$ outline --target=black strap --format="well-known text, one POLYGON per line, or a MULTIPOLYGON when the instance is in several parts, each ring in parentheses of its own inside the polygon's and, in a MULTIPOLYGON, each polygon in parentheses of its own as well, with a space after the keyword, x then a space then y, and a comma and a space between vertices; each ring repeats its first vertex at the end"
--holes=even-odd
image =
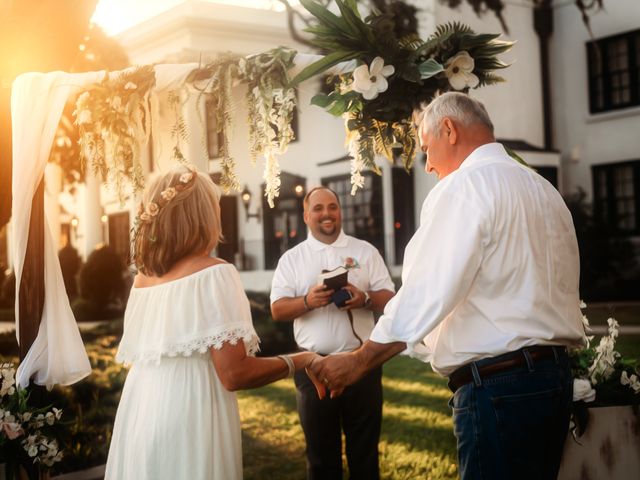
POLYGON ((357 339, 359 342, 359 346, 363 346, 363 342, 359 335, 356 332, 354 326, 354 321, 353 316, 351 310, 347 310, 347 314, 349 319, 351 328, 354 335, 357 339))

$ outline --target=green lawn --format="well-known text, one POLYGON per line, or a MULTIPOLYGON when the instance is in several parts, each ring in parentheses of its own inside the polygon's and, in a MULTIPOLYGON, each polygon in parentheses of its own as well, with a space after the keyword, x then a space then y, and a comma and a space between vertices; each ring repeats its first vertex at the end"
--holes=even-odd
MULTIPOLYGON (((419 478, 432 479, 457 479, 455 445, 449 408, 447 403, 450 393, 444 380, 423 363, 407 358, 395 358, 384 366, 384 399, 382 433, 380 445, 381 478, 394 480, 419 478)), ((284 480, 303 479, 305 474, 304 439, 295 408, 295 387, 290 379, 256 390, 241 392, 239 397, 243 434, 244 477, 248 480, 275 478, 284 480)))

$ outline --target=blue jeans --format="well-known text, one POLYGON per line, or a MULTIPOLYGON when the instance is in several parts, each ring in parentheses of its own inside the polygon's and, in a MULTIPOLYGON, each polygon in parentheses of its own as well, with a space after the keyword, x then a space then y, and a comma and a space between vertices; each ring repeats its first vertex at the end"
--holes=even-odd
MULTIPOLYGON (((564 444, 568 430, 573 386, 568 356, 561 349, 557 349, 558 356, 534 361, 529 358, 524 366, 517 367, 483 378, 478 373, 478 368, 493 361, 489 358, 472 363, 473 381, 459 388, 449 402, 453 410, 454 431, 457 441, 459 471, 462 480, 480 479, 489 480, 556 480, 564 444)), ((521 350, 506 355, 524 355, 521 350)))

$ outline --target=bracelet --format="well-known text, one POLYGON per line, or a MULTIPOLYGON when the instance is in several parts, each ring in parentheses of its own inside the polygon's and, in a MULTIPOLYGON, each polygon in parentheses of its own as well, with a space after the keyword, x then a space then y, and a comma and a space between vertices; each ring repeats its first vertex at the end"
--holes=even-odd
POLYGON ((288 368, 288 372, 286 378, 291 378, 294 376, 295 370, 294 362, 293 361, 289 355, 278 355, 277 358, 279 358, 283 360, 287 366, 288 368))
POLYGON ((312 310, 311 309, 309 306, 307 302, 307 295, 309 294, 305 294, 303 297, 303 301, 305 309, 308 311, 312 310))

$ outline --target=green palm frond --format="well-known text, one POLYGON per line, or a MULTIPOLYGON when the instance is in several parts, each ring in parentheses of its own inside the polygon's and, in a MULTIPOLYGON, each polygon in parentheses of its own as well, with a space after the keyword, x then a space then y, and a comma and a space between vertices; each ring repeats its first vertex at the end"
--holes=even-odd
POLYGON ((503 77, 490 73, 485 73, 479 76, 479 78, 480 82, 478 86, 479 87, 481 86, 492 85, 505 82, 506 81, 503 77))

